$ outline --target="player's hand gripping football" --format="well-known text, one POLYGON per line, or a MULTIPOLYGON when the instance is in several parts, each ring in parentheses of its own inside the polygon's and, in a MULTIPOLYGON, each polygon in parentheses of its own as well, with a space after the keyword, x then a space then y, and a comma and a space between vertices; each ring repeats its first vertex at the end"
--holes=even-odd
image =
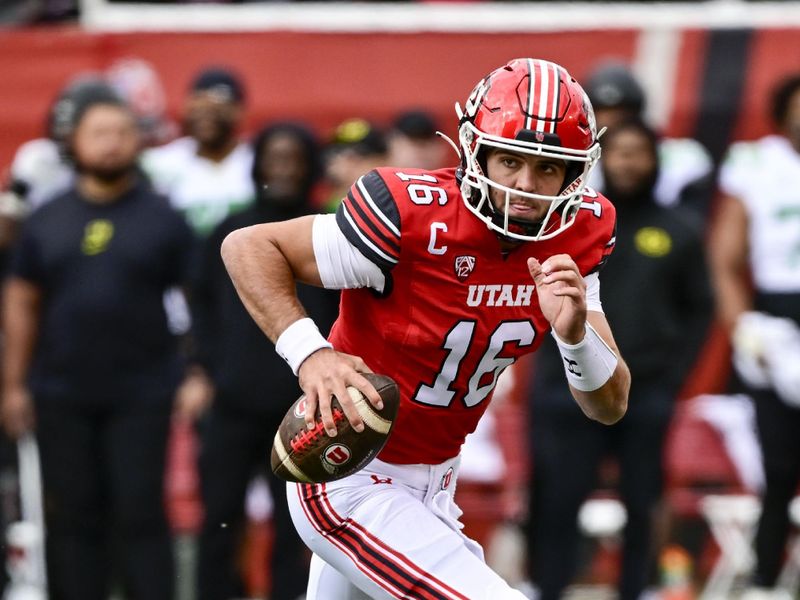
POLYGON ((353 429, 359 432, 363 431, 364 424, 346 388, 351 386, 359 390, 377 410, 382 409, 383 405, 380 395, 370 382, 360 374, 372 372, 360 357, 343 353, 324 347, 310 355, 301 365, 298 373, 300 386, 306 395, 305 421, 310 430, 315 426, 315 417, 318 406, 328 436, 333 437, 338 433, 332 413, 331 398, 336 397, 353 429))
POLYGON ((576 344, 584 337, 587 310, 586 305, 586 284, 573 259, 568 254, 559 254, 550 257, 540 264, 538 260, 532 257, 528 259, 528 267, 534 282, 542 313, 560 339, 569 344, 576 344))

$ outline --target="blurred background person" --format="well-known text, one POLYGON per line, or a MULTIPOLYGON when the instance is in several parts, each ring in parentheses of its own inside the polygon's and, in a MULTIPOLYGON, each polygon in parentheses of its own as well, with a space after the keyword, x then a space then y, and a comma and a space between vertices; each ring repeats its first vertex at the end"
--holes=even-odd
MULTIPOLYGON (((294 600, 304 593, 308 569, 306 551, 289 518, 284 482, 271 475, 268 464, 273 437, 288 406, 301 392, 296 379, 242 305, 220 258, 220 245, 227 234, 237 229, 260 223, 286 220, 314 212, 310 197, 321 173, 319 150, 315 139, 305 127, 290 123, 278 123, 261 130, 253 144, 255 158, 252 175, 258 198, 252 207, 223 221, 207 240, 193 293, 198 341, 216 389, 210 412, 202 425, 200 467, 205 516, 199 543, 198 600, 224 600, 244 596, 237 552, 242 540, 246 489, 254 474, 265 474, 273 497, 274 550, 270 567, 272 584, 270 600, 294 600)), ((338 292, 303 285, 298 291, 306 308, 326 334, 338 312, 338 292)))
MULTIPOLYGON (((660 205, 671 206, 681 202, 703 214, 707 213, 713 186, 712 175, 713 165, 711 156, 701 143, 691 138, 670 138, 660 137, 658 147, 660 168, 653 195, 660 205)), ((646 98, 644 90, 628 66, 621 62, 613 60, 599 64, 588 76, 585 88, 594 108, 597 121, 598 131, 604 127, 611 127, 621 121, 636 117, 645 118, 646 98)), ((590 178, 590 185, 601 191, 605 191, 602 169, 595 169, 590 178)))
POLYGON ((35 427, 40 452, 45 498, 49 595, 54 600, 107 600, 112 557, 126 598, 143 600, 172 600, 173 566, 171 542, 164 511, 164 460, 173 399, 194 387, 194 377, 184 377, 184 363, 167 326, 162 300, 165 288, 187 281, 193 245, 192 233, 181 217, 141 180, 137 167, 140 138, 133 113, 118 98, 98 97, 84 103, 74 116, 67 147, 78 172, 74 186, 33 213, 25 222, 15 249, 3 295, 4 352, 2 358, 3 390, 0 414, 4 428, 14 438, 35 427))
POLYGON ((394 167, 403 168, 416 168, 434 170, 448 166, 450 147, 436 132, 440 129, 431 113, 422 109, 414 109, 401 112, 395 117, 389 129, 387 136, 388 153, 387 164, 394 167))
POLYGON ((333 213, 354 182, 374 168, 387 165, 388 149, 384 133, 374 124, 362 118, 352 118, 344 121, 336 127, 332 136, 324 151, 323 160, 325 180, 323 204, 323 209, 333 213))
POLYGON ((22 144, 15 152, 10 169, 10 179, 7 189, 0 193, 0 259, 4 271, 9 255, 9 251, 18 233, 20 224, 34 209, 67 190, 75 181, 74 167, 67 148, 67 142, 72 132, 75 114, 81 111, 84 104, 99 99, 118 100, 116 92, 101 78, 93 74, 83 74, 71 80, 59 93, 50 106, 45 125, 45 136, 32 139, 22 144))
POLYGON ((564 388, 562 362, 553 339, 544 340, 537 356, 530 395, 531 435, 533 454, 529 548, 530 570, 542 600, 558 600, 576 573, 579 508, 598 484, 598 469, 603 458, 611 454, 619 463, 619 492, 627 512, 618 592, 621 600, 636 600, 649 584, 655 562, 653 519, 662 491, 662 451, 675 400, 704 339, 712 305, 702 241, 702 225, 694 213, 680 207, 667 209, 658 205, 653 194, 659 171, 657 135, 639 119, 629 119, 614 124, 602 139, 605 192, 617 207, 616 249, 603 269, 602 305, 609 322, 613 324, 621 352, 628 356, 632 377, 628 414, 617 424, 607 427, 586 419, 564 388))
POLYGON ((11 181, 10 188, 23 203, 23 215, 68 189, 74 181, 74 169, 66 144, 72 133, 75 114, 81 111, 84 104, 99 99, 123 99, 137 118, 144 146, 162 144, 174 136, 175 126, 166 117, 166 99, 161 81, 152 65, 141 59, 130 57, 114 62, 104 73, 86 72, 72 77, 53 101, 47 116, 44 137, 33 139, 20 146, 15 155, 10 169, 11 181))
POLYGON ((253 162, 252 152, 249 145, 239 140, 239 130, 244 114, 245 88, 238 76, 230 70, 219 67, 210 67, 198 73, 191 84, 184 108, 183 123, 186 135, 163 146, 147 150, 142 156, 142 165, 157 191, 168 196, 172 205, 182 213, 198 235, 207 236, 224 218, 249 206, 254 198, 253 184, 250 176, 253 162))
POLYGON ((100 76, 93 73, 86 73, 73 78, 60 92, 52 104, 46 122, 46 136, 27 141, 17 149, 11 167, 11 191, 15 193, 21 203, 19 219, 47 201, 67 190, 74 182, 74 170, 67 144, 73 132, 76 114, 82 111, 85 104, 100 100, 117 100, 121 98, 111 85, 100 76))
POLYGON ((115 61, 104 73, 86 72, 72 78, 53 101, 46 119, 45 136, 25 142, 17 150, 10 168, 10 181, 7 192, 0 194, 0 249, 7 248, 12 242, 20 221, 36 208, 65 191, 73 184, 75 176, 74 166, 65 144, 72 133, 75 114, 81 111, 84 104, 100 99, 122 99, 129 105, 137 118, 144 146, 163 144, 174 136, 176 127, 166 117, 166 99, 161 81, 152 65, 141 59, 131 57, 115 61))
POLYGON ((753 142, 740 142, 732 145, 721 167, 719 185, 721 192, 710 237, 710 253, 718 316, 731 335, 736 372, 743 388, 755 401, 757 429, 761 447, 766 480, 762 500, 762 511, 755 538, 756 564, 752 598, 769 598, 779 574, 790 529, 788 506, 800 483, 800 314, 800 249, 797 232, 800 221, 800 191, 797 184, 800 173, 800 74, 795 74, 776 85, 771 98, 772 117, 777 132, 753 142))

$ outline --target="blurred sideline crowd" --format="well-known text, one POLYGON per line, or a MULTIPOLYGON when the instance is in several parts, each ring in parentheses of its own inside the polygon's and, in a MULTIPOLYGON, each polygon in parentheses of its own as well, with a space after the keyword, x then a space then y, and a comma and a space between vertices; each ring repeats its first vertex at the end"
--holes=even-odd
MULTIPOLYGON (((292 600, 303 596, 309 557, 289 521, 283 484, 269 473, 268 458, 274 433, 290 402, 301 392, 294 376, 243 308, 218 254, 226 234, 241 227, 335 210, 354 182, 374 167, 441 169, 458 163, 426 107, 411 107, 381 125, 356 116, 323 133, 298 122, 274 121, 246 140, 240 128, 248 107, 247 83, 227 67, 210 65, 192 77, 179 124, 169 119, 159 76, 145 61, 127 57, 102 72, 76 74, 53 101, 42 136, 19 147, 0 194, 0 258, 3 264, 0 495, 17 492, 2 475, 16 470, 16 441, 36 436, 41 463, 49 599, 104 600, 112 594, 133 600, 224 600, 249 597, 292 600), (175 537, 190 538, 189 558, 176 551, 175 537)), ((485 546, 497 569, 534 599, 556 600, 577 582, 605 582, 622 598, 694 599, 711 580, 719 597, 796 598, 800 569, 800 545, 793 556, 790 505, 800 485, 800 195, 800 75, 776 83, 769 105, 776 132, 759 140, 734 143, 719 166, 695 139, 666 139, 642 119, 647 99, 628 67, 620 62, 599 63, 583 84, 594 105, 604 153, 591 185, 614 201, 618 214, 616 250, 603 270, 601 301, 633 376, 628 415, 610 428, 587 420, 569 395, 556 346, 548 338, 533 358, 505 372, 489 413, 466 443, 457 499, 465 510, 466 532, 485 546), (733 346, 731 375, 724 394, 686 399, 681 394, 716 323, 733 346), (736 517, 707 510, 703 499, 712 493, 757 499, 756 515, 727 537, 714 533, 736 517)), ((324 333, 337 317, 338 293, 304 286, 299 297, 324 333)), ((7 547, 6 598, 23 583, 37 585, 7 547)), ((18 505, 0 502, 5 524, 20 518, 18 505)))

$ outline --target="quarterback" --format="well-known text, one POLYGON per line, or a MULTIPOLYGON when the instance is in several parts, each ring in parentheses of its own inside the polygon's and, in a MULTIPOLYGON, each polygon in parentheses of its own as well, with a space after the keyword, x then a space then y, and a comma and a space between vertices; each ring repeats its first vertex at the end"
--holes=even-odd
POLYGON ((576 401, 588 417, 610 425, 625 414, 630 377, 600 306, 598 271, 614 247, 615 211, 608 199, 586 187, 586 180, 600 154, 594 114, 585 92, 563 67, 543 60, 517 59, 485 76, 475 87, 463 107, 457 105, 460 166, 436 171, 379 168, 357 179, 335 215, 320 215, 247 228, 231 233, 222 245, 223 260, 246 307, 297 375, 307 397, 306 420, 311 428, 317 406, 330 436, 337 433, 331 413, 331 397, 335 395, 356 431, 364 426, 345 388, 355 386, 378 407, 381 398, 360 373, 372 371, 390 375, 400 386, 401 404, 393 432, 378 458, 354 475, 326 484, 288 484, 288 495, 296 528, 313 552, 308 599, 390 598, 483 600, 523 598, 485 564, 481 548, 461 532, 460 511, 453 501, 460 448, 486 408, 499 375, 521 355, 535 350, 548 331, 556 338, 563 357, 567 382, 576 401), (296 280, 343 290, 340 315, 326 341, 295 298, 296 280))

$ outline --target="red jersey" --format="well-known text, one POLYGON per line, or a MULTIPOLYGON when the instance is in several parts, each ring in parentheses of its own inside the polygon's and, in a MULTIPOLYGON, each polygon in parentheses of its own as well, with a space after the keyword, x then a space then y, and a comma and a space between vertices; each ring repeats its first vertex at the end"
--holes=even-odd
POLYGON ((379 458, 387 462, 437 464, 458 454, 467 434, 472 433, 488 404, 499 375, 521 355, 534 351, 550 328, 539 307, 537 294, 526 264, 531 255, 542 262, 553 254, 569 253, 584 276, 598 269, 614 247, 615 209, 606 198, 588 189, 573 226, 551 240, 523 243, 510 252, 503 253, 497 235, 467 209, 460 194, 455 168, 434 171, 382 168, 365 175, 352 188, 336 213, 337 223, 350 242, 386 273, 386 284, 383 294, 367 288, 342 291, 340 315, 328 337, 337 350, 362 357, 371 370, 391 376, 400 386, 401 403, 394 429, 379 458))

